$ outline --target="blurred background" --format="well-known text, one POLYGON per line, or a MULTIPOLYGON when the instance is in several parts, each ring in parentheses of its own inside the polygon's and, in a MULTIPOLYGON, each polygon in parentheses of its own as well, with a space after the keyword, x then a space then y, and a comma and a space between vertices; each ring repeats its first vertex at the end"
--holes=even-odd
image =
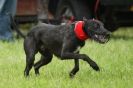
POLYGON ((116 30, 120 27, 126 27, 133 26, 133 0, 18 0, 17 5, 16 23, 24 23, 33 22, 31 23, 37 22, 39 21, 53 24, 68 23, 72 22, 76 20, 82 20, 83 17, 85 17, 89 19, 91 18, 95 18, 100 20, 103 21, 107 29, 111 31, 115 31, 116 30))

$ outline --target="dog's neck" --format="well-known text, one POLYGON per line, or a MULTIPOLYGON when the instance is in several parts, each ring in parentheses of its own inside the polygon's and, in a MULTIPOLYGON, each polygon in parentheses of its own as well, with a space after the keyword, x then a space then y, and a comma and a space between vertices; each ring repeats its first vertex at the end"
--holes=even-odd
POLYGON ((87 39, 88 39, 88 37, 86 33, 85 33, 83 28, 84 24, 84 22, 82 21, 78 21, 75 25, 74 31, 76 36, 79 40, 84 41, 87 39))

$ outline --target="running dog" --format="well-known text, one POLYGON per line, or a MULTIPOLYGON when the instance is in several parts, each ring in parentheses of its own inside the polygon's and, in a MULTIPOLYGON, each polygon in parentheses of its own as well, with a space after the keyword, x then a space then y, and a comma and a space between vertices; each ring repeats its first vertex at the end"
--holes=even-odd
POLYGON ((32 67, 34 66, 35 74, 39 74, 39 68, 50 63, 54 55, 58 57, 62 60, 74 60, 75 65, 74 66, 69 75, 72 77, 79 71, 79 59, 80 59, 87 62, 94 70, 99 71, 99 67, 98 66, 90 57, 85 54, 79 54, 79 49, 83 47, 85 44, 85 42, 88 38, 103 44, 108 42, 110 37, 110 33, 106 28, 105 30, 104 25, 101 21, 94 19, 87 20, 86 18, 83 18, 83 21, 77 21, 73 23, 69 24, 59 25, 55 25, 47 24, 43 23, 36 26, 32 28, 33 29, 29 32, 24 41, 24 48, 26 56, 26 68, 25 66, 24 74, 25 76, 29 76, 29 73, 32 67), (35 56, 37 53, 38 51, 41 55, 41 59, 38 62, 34 64, 35 56))

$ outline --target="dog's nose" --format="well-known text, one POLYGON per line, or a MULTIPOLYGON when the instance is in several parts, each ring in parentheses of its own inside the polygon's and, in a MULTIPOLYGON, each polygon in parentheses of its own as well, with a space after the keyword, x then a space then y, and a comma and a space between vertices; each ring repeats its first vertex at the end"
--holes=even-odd
POLYGON ((109 40, 110 38, 110 33, 107 33, 106 36, 109 40))
POLYGON ((104 34, 109 35, 112 33, 106 29, 106 31, 104 31, 104 34))
POLYGON ((111 32, 107 30, 106 34, 109 35, 111 35, 111 32))
POLYGON ((111 32, 109 31, 106 33, 109 35, 111 35, 111 32))
POLYGON ((110 38, 111 32, 107 30, 105 32, 106 37, 109 38, 110 38))
POLYGON ((101 34, 106 35, 110 35, 111 33, 107 31, 105 31, 101 34))

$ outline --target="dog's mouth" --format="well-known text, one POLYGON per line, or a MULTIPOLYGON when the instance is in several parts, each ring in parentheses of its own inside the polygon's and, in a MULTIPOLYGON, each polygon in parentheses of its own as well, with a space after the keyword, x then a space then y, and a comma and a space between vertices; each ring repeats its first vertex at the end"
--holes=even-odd
POLYGON ((94 40, 98 41, 100 43, 107 43, 109 41, 110 37, 110 35, 103 35, 95 34, 94 36, 94 40))

